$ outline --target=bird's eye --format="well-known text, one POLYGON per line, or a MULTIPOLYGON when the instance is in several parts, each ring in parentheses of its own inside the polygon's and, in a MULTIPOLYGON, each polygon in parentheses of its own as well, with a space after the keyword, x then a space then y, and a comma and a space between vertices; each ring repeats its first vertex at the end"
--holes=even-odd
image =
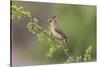
POLYGON ((49 21, 52 22, 52 20, 49 21))

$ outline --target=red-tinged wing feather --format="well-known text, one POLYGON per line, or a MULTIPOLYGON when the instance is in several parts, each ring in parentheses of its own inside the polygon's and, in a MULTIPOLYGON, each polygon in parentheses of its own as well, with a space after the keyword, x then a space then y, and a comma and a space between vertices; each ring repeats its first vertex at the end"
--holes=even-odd
POLYGON ((56 28, 54 30, 58 33, 63 36, 65 44, 66 42, 67 44, 67 37, 65 35, 60 29, 56 28))
POLYGON ((65 38, 67 37, 65 35, 60 29, 56 28, 54 30, 65 38))

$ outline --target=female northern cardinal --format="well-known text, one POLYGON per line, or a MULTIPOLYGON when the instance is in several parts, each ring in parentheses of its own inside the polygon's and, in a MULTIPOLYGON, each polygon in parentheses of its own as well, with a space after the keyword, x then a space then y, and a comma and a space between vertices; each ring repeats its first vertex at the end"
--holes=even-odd
POLYGON ((56 16, 52 16, 54 17, 49 18, 48 22, 52 33, 55 38, 59 39, 64 40, 64 41, 67 45, 67 38, 64 33, 58 26, 56 20, 56 16))

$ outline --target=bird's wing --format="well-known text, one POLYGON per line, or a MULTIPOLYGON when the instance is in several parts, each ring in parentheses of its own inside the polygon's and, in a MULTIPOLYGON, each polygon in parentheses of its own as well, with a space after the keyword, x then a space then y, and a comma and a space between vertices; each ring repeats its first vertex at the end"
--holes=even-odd
POLYGON ((65 38, 66 38, 65 34, 63 33, 61 29, 57 28, 54 29, 54 30, 65 38))

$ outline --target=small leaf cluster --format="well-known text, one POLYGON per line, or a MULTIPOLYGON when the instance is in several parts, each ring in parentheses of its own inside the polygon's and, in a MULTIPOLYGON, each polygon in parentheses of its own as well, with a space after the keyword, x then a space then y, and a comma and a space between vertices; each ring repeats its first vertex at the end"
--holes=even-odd
POLYGON ((88 61, 91 60, 92 56, 91 57, 92 51, 92 46, 89 46, 89 48, 87 48, 83 58, 84 61, 88 61))
POLYGON ((44 31, 40 25, 39 24, 39 20, 36 18, 32 18, 34 19, 30 18, 30 20, 26 26, 26 27, 30 33, 31 32, 33 34, 35 34, 38 38, 39 41, 43 41, 43 40, 45 36, 43 31, 44 31))
POLYGON ((17 7, 19 6, 13 5, 11 7, 11 11, 12 19, 16 17, 19 19, 23 16, 23 17, 28 16, 26 17, 31 17, 31 13, 27 11, 26 12, 22 6, 17 7))

